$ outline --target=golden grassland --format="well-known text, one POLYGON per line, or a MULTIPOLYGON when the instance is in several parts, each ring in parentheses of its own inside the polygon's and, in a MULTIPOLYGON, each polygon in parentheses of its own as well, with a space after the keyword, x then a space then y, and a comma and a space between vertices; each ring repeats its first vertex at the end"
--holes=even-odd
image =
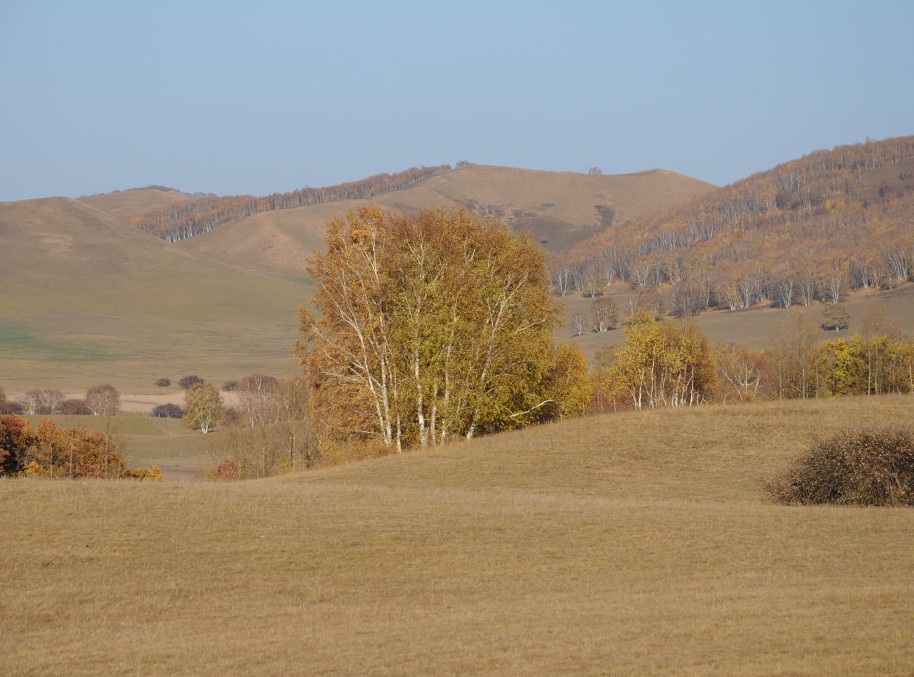
POLYGON ((909 674, 914 661, 914 514, 912 510, 777 506, 766 501, 760 487, 765 477, 784 468, 816 434, 865 422, 910 422, 914 398, 897 396, 772 403, 598 416, 484 438, 468 443, 263 481, 227 484, 158 484, 12 480, 0 482, 4 541, 0 563, 10 575, 0 606, 5 633, 0 660, 7 673, 308 673, 427 674, 431 673, 772 674, 909 674))

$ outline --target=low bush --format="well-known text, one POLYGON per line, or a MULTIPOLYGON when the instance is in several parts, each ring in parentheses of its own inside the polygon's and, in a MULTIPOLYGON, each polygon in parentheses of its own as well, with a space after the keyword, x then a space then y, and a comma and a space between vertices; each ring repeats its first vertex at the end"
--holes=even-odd
POLYGON ((85 399, 65 399, 60 405, 59 409, 59 413, 63 415, 92 415, 92 411, 87 405, 85 399))
POLYGON ((871 427, 859 429, 848 429, 818 441, 782 475, 769 482, 766 489, 775 501, 786 504, 826 504, 882 506, 914 506, 914 430, 906 428, 871 427))
POLYGON ((187 375, 182 377, 178 382, 181 387, 186 390, 190 390, 195 385, 205 383, 204 379, 196 375, 187 375))
POLYGON ((163 476, 159 467, 149 467, 147 468, 139 468, 127 469, 123 475, 123 478, 128 479, 151 481, 159 482, 163 481, 163 476))
POLYGON ((171 403, 164 404, 155 406, 150 414, 154 417, 181 419, 184 415, 184 409, 178 405, 171 403))

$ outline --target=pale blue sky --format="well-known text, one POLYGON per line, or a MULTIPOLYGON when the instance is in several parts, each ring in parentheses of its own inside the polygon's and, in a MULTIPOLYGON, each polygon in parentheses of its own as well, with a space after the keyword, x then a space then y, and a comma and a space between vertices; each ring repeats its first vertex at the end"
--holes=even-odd
POLYGON ((662 167, 722 185, 819 148, 914 133, 914 2, 573 2, 167 2, 56 2, 0 0, 0 200, 87 194, 151 184, 222 194, 264 193, 331 184, 413 166, 467 161, 538 169, 584 171, 594 164, 611 174, 662 167))

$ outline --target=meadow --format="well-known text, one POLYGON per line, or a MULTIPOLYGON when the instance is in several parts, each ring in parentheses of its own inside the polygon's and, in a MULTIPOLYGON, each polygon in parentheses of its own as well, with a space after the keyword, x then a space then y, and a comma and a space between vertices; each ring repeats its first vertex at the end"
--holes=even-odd
POLYGON ((914 514, 911 510, 777 506, 762 493, 763 480, 787 466, 816 436, 844 426, 875 422, 910 423, 914 398, 895 396, 764 403, 594 416, 484 438, 446 447, 265 480, 229 484, 94 482, 10 480, 0 482, 4 542, 0 563, 12 575, 0 605, 5 634, 0 659, 7 673, 291 673, 427 674, 431 673, 738 674, 909 674, 914 661, 914 514))

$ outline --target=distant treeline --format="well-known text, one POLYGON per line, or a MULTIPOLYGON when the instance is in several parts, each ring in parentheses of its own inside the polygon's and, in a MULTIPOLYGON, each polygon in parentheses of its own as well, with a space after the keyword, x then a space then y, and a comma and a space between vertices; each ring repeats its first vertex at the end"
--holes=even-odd
POLYGON ((403 189, 432 177, 453 170, 450 164, 429 167, 412 168, 393 174, 383 173, 359 180, 321 188, 306 187, 299 190, 260 197, 250 196, 208 196, 192 201, 170 205, 150 213, 134 217, 134 225, 169 242, 175 242, 192 237, 261 212, 305 206, 340 200, 370 199, 379 195, 403 189))
POLYGON ((888 288, 911 277, 914 266, 914 231, 911 220, 914 209, 914 136, 818 151, 699 197, 686 205, 618 225, 553 262, 553 281, 560 296, 576 289, 590 295, 617 279, 643 290, 671 285, 673 310, 683 316, 713 307, 730 309, 745 308, 767 301, 776 306, 808 305, 816 299, 837 304, 849 289, 888 288))

